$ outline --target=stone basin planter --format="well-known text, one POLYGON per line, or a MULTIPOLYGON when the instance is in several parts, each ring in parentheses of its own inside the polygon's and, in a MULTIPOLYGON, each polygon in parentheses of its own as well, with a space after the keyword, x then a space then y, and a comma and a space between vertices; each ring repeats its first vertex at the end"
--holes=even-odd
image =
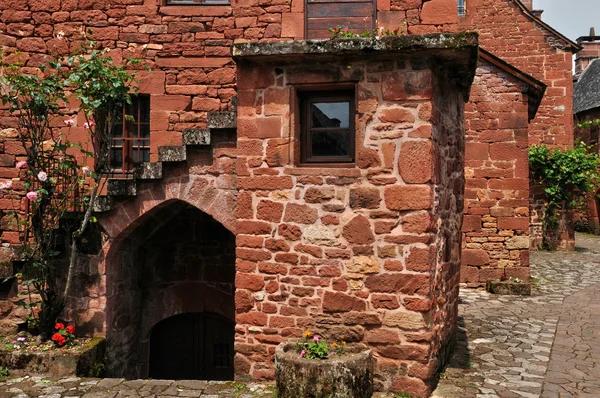
POLYGON ((507 280, 503 281, 497 279, 495 280, 488 280, 486 286, 487 291, 491 293, 505 295, 531 295, 531 284, 523 282, 516 282, 511 280, 507 280))
POLYGON ((341 357, 331 353, 328 360, 312 360, 301 358, 296 351, 296 343, 282 343, 277 347, 275 355, 276 378, 278 398, 367 398, 373 395, 373 368, 372 351, 365 346, 361 345, 349 346, 341 357))
POLYGON ((45 351, 9 351, 0 349, 0 365, 8 368, 12 374, 47 374, 59 376, 98 376, 93 373, 101 370, 105 351, 105 339, 101 337, 91 339, 88 343, 74 350, 60 349, 45 351))

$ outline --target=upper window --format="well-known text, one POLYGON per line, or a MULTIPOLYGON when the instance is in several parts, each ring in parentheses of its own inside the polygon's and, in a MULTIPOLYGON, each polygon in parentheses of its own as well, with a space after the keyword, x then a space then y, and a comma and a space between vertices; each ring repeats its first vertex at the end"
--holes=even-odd
POLYGON ((461 16, 465 15, 465 0, 457 0, 458 10, 458 15, 461 16))
POLYGON ((354 126, 355 110, 354 91, 338 91, 328 92, 307 92, 301 93, 300 102, 302 119, 301 124, 301 163, 353 163, 355 158, 355 130, 354 126))
POLYGON ((115 126, 112 135, 111 151, 109 157, 110 166, 113 171, 126 173, 132 171, 135 163, 150 161, 150 97, 140 95, 131 97, 131 104, 126 104, 123 109, 123 114, 115 126))

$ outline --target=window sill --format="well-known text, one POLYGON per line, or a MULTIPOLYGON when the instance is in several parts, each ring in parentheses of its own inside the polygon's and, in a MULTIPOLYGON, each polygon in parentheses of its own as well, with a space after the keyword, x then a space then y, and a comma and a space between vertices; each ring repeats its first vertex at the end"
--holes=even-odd
POLYGON ((212 3, 210 4, 178 5, 164 5, 159 8, 159 13, 163 15, 174 16, 183 16, 226 17, 232 15, 232 8, 230 3, 216 4, 212 3))
POLYGON ((295 167, 286 168, 283 174, 292 175, 313 175, 324 176, 347 177, 361 177, 361 170, 353 163, 339 163, 337 164, 315 164, 299 165, 295 167))

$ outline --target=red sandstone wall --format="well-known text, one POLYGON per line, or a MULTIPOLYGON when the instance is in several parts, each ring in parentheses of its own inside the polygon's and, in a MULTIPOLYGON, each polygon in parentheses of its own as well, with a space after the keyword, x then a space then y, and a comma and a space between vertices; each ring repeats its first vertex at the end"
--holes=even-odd
MULTIPOLYGON (((468 0, 466 4, 466 16, 462 18, 459 24, 461 29, 474 30, 480 32, 480 46, 516 67, 545 83, 548 87, 536 116, 529 126, 529 145, 539 143, 553 146, 568 147, 573 145, 572 97, 573 92, 572 69, 572 51, 566 43, 525 15, 515 4, 516 0, 468 0)), ((543 202, 536 193, 536 188, 531 188, 530 210, 531 236, 531 247, 535 248, 541 240, 542 229, 541 220, 544 209, 543 202)), ((571 243, 564 241, 567 246, 571 243)))
POLYGON ((501 277, 506 269, 506 276, 520 278, 527 281, 529 276, 529 190, 527 150, 528 146, 527 133, 528 113, 527 98, 521 93, 522 83, 490 63, 480 61, 471 91, 470 100, 465 109, 466 125, 466 153, 465 174, 466 180, 461 281, 476 286, 484 286, 487 280, 501 277))
POLYGON ((264 66, 244 63, 239 65, 238 174, 238 217, 236 298, 238 311, 236 347, 238 371, 257 377, 273 377, 272 357, 276 344, 291 337, 299 337, 307 328, 330 339, 364 342, 373 347, 377 356, 376 388, 410 391, 414 396, 425 396, 436 370, 437 343, 446 342, 454 328, 458 279, 458 242, 451 238, 460 223, 462 180, 460 105, 456 88, 439 104, 432 102, 432 85, 435 78, 422 61, 417 59, 418 71, 398 59, 396 68, 390 61, 357 62, 339 67, 338 63, 283 65, 264 66), (296 167, 293 155, 298 132, 295 123, 293 84, 352 80, 358 77, 357 156, 356 167, 344 168, 296 167), (435 238, 438 227, 450 238, 435 238), (449 107, 457 113, 440 116, 449 107), (432 133, 432 123, 442 123, 432 133), (447 299, 444 306, 438 297, 447 299))

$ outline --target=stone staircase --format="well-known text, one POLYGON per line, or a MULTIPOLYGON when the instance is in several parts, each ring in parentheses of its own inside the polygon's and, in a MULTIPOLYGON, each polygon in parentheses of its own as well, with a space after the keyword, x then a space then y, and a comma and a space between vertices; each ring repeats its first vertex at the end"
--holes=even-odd
POLYGON ((182 136, 182 146, 163 146, 158 148, 158 162, 144 162, 136 164, 131 178, 109 178, 107 184, 107 189, 106 196, 99 196, 94 207, 94 212, 99 213, 111 210, 113 197, 132 197, 137 195, 137 186, 139 181, 157 180, 161 179, 163 175, 163 167, 164 163, 170 163, 183 162, 187 160, 187 148, 190 146, 211 146, 211 136, 221 130, 229 130, 236 129, 236 111, 230 111, 226 112, 209 112, 207 122, 207 128, 192 128, 184 130, 182 136))

